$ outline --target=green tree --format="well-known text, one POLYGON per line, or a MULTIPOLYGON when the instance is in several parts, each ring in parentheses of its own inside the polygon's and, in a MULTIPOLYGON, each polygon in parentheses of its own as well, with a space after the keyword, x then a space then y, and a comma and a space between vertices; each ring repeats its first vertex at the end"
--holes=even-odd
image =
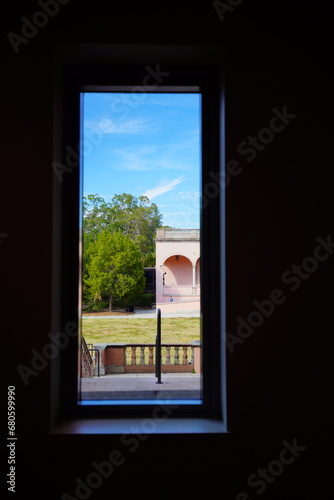
POLYGON ((113 305, 113 299, 121 299, 128 302, 129 305, 134 304, 135 298, 143 292, 145 285, 145 280, 142 262, 141 254, 137 246, 126 236, 119 232, 110 233, 107 229, 98 234, 96 238, 88 244, 87 249, 86 277, 84 277, 84 293, 86 297, 96 301, 101 300, 103 296, 108 296, 109 300, 109 309, 111 312, 113 305))
POLYGON ((154 265, 155 259, 155 245, 154 240, 157 228, 161 227, 162 221, 162 217, 156 204, 151 202, 146 196, 139 196, 138 198, 130 194, 123 193, 112 197, 111 202, 106 202, 105 199, 97 195, 89 195, 83 198, 83 219, 84 253, 86 248, 97 236, 102 231, 107 230, 113 233, 120 232, 130 238, 138 247, 142 254, 143 266, 154 265))

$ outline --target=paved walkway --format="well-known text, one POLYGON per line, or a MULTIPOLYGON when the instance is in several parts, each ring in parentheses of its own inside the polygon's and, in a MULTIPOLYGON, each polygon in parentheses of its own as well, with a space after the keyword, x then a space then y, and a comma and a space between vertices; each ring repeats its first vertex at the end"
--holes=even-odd
MULTIPOLYGON (((100 318, 104 319, 113 318, 117 319, 120 318, 137 318, 135 319, 142 318, 156 318, 157 314, 156 310, 137 310, 133 313, 135 314, 119 315, 115 316, 111 314, 110 316, 106 315, 97 316, 93 315, 85 314, 81 317, 86 318, 95 318, 100 319, 100 318)), ((185 312, 180 311, 180 312, 166 312, 162 313, 163 318, 178 317, 200 317, 200 312, 185 312)))
POLYGON ((104 400, 108 399, 117 400, 133 399, 137 400, 144 399, 200 399, 201 395, 201 375, 189 373, 181 374, 161 374, 161 384, 158 384, 154 373, 148 374, 116 374, 90 378, 83 378, 81 387, 82 399, 85 400, 100 399, 104 400))

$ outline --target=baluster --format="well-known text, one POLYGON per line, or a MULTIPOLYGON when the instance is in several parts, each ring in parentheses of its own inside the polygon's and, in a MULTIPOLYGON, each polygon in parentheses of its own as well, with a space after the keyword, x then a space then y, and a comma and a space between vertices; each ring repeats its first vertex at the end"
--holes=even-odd
POLYGON ((170 355, 171 346, 166 346, 166 365, 170 365, 171 364, 170 355))
POLYGON ((153 364, 153 358, 154 356, 153 351, 154 347, 153 346, 149 346, 149 355, 148 364, 151 365, 153 364))
POLYGON ((124 356, 125 360, 125 365, 126 365, 130 364, 128 362, 128 351, 129 353, 128 348, 126 345, 125 350, 124 356))
POLYGON ((174 354, 174 363, 175 365, 179 365, 179 348, 178 346, 174 346, 175 353, 174 354))
POLYGON ((140 346, 140 365, 144 365, 145 363, 145 346, 140 346))
POLYGON ((131 346, 132 352, 131 365, 136 365, 136 346, 131 346))
POLYGON ((182 362, 184 366, 185 364, 186 366, 188 357, 187 352, 188 348, 187 346, 183 346, 183 360, 182 362))

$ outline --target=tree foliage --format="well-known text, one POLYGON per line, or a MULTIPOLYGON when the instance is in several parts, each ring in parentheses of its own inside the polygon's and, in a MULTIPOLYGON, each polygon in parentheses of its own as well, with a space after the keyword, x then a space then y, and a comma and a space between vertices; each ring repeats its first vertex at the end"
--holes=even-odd
POLYGON ((97 194, 93 195, 89 195, 83 199, 83 229, 85 244, 94 241, 97 236, 100 232, 105 230, 112 233, 119 232, 131 239, 138 247, 142 253, 144 265, 154 265, 154 260, 155 246, 154 241, 156 229, 160 227, 162 223, 162 217, 156 204, 151 202, 146 196, 139 196, 138 198, 130 194, 123 193, 115 196, 108 202, 97 194))
POLYGON ((142 257, 137 245, 130 240, 127 236, 119 232, 112 233, 108 230, 102 230, 91 243, 87 246, 87 252, 86 273, 84 277, 84 295, 89 298, 95 301, 100 301, 104 296, 109 296, 109 310, 111 310, 114 298, 121 299, 129 304, 133 304, 137 296, 143 292, 145 285, 145 280, 142 262, 142 257))
POLYGON ((136 197, 130 194, 114 195, 110 202, 96 194, 83 197, 83 301, 93 300, 96 306, 102 298, 109 297, 109 308, 114 298, 127 301, 130 306, 137 294, 142 293, 145 281, 143 267, 155 265, 155 244, 154 240, 157 228, 161 226, 162 218, 157 206, 144 196, 136 197))

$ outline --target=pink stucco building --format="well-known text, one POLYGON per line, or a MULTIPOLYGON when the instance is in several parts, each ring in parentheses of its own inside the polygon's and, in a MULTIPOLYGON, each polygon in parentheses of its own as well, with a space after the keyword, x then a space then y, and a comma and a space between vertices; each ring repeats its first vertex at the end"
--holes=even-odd
POLYGON ((200 311, 200 229, 158 229, 156 236, 156 297, 157 307, 166 312, 183 311, 200 311))

